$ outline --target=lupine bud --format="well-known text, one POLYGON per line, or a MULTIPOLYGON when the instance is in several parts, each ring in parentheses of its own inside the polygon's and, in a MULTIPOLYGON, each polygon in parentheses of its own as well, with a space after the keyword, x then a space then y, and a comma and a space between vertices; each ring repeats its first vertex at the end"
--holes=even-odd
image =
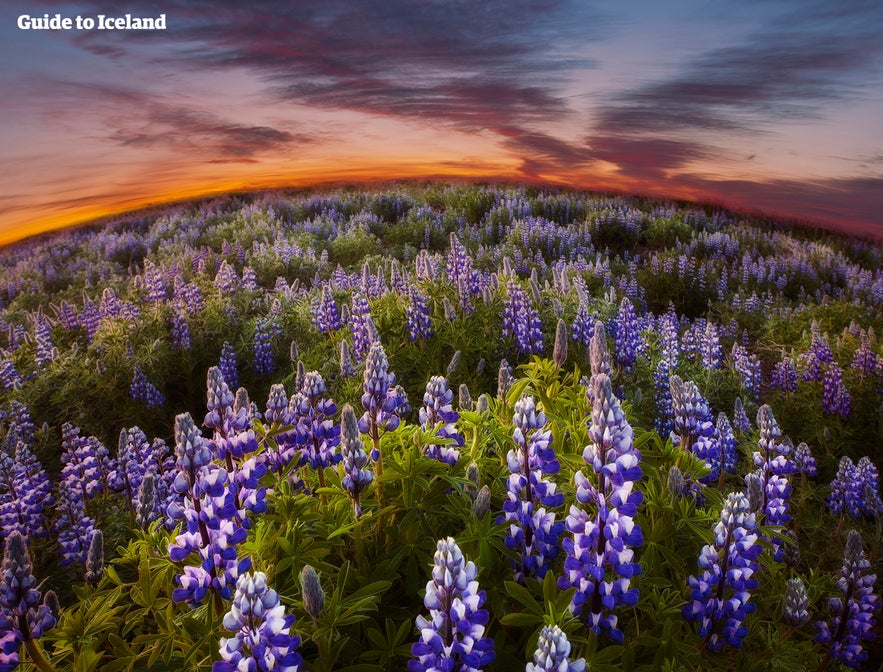
POLYGON ((461 410, 471 411, 473 407, 473 402, 467 385, 464 383, 459 385, 459 406, 461 410))
POLYGON ((98 528, 93 533, 89 548, 86 564, 85 580, 93 586, 97 584, 104 572, 104 546, 103 533, 98 528))
POLYGON ((566 323, 559 318, 556 328, 556 333, 553 351, 553 360, 560 369, 563 366, 567 358, 567 350, 568 344, 566 323))
POLYGON ((763 484, 760 476, 756 473, 752 472, 745 477, 746 487, 746 495, 748 499, 750 511, 757 513, 761 511, 763 506, 763 484))
POLYGON ((782 545, 782 560, 785 565, 792 569, 798 565, 800 561, 800 549, 797 537, 794 531, 787 529, 784 533, 788 540, 782 545))
POLYGON ((568 658, 571 650, 571 646, 565 633, 557 626, 546 625, 541 631, 534 656, 534 662, 526 664, 525 672, 583 672, 586 668, 586 661, 581 658, 572 662, 568 658))
POLYGON ((314 621, 320 616, 325 604, 325 595, 318 576, 314 568, 309 565, 305 565, 300 574, 300 578, 305 611, 314 621))
POLYGON ((483 518, 485 514, 489 511, 490 499, 490 490, 488 485, 484 485, 478 492, 473 503, 472 510, 474 515, 478 518, 483 518))
POLYGON ((299 392, 302 391, 305 375, 305 367, 302 361, 298 360, 297 362, 295 382, 295 391, 299 392))
POLYGON ((786 623, 795 626, 800 626, 804 624, 808 621, 810 616, 807 607, 809 603, 809 599, 804 584, 800 578, 788 579, 784 601, 783 617, 786 623))
POLYGON ((457 350, 452 357, 447 367, 447 377, 450 378, 452 377, 458 368, 461 356, 461 351, 457 350))
POLYGON ((478 464, 472 461, 468 466, 466 472, 466 477, 469 482, 465 487, 466 492, 474 499, 480 483, 480 476, 478 464))
POLYGON ((599 321, 596 324, 589 348, 590 362, 592 376, 603 373, 611 376, 610 356, 607 348, 606 333, 603 323, 599 321))
POLYGON ((152 521, 156 519, 156 499, 155 476, 154 472, 148 472, 143 478, 139 487, 137 495, 137 505, 135 513, 136 522, 141 528, 146 529, 152 521))
POLYGON ((61 612, 60 602, 59 601, 57 595, 54 590, 49 590, 44 594, 43 603, 49 610, 52 615, 57 621, 60 616, 61 612))
POLYGON ((234 415, 238 415, 240 410, 245 409, 247 413, 250 412, 251 407, 251 403, 247 389, 243 387, 239 387, 236 392, 233 409, 234 415))
POLYGON ((298 347, 296 341, 292 340, 290 344, 290 348, 289 353, 290 360, 293 364, 299 360, 299 352, 298 347))
POLYGON ((476 375, 479 376, 483 375, 486 367, 486 360, 482 357, 476 365, 476 375))
POLYGON ((676 465, 672 465, 669 470, 667 475, 666 484, 668 491, 677 498, 681 497, 684 493, 684 480, 682 472, 676 465))
POLYGON ((501 399, 505 398, 507 392, 510 386, 513 381, 510 368, 505 358, 501 360, 498 373, 497 397, 501 399))
POLYGON ((477 413, 481 414, 489 411, 489 397, 485 394, 481 394, 478 399, 476 405, 475 409, 477 413))

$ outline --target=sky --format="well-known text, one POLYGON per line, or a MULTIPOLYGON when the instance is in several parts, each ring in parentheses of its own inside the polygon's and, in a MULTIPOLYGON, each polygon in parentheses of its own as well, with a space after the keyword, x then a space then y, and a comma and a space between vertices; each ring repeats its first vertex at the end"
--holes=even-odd
POLYGON ((883 239, 883 4, 876 0, 814 1, 624 0, 616 3, 581 0, 349 0, 217 2, 198 0, 51 2, 0 0, 0 242, 143 206, 233 190, 431 177, 541 183, 708 202, 810 222, 883 239), (72 17, 166 16, 165 31, 20 30, 18 17, 45 14, 72 17))

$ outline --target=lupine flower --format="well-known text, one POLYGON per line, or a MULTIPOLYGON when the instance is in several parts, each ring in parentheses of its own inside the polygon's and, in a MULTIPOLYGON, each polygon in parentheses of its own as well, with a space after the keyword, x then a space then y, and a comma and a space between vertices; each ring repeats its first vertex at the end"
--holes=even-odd
POLYGON ((192 344, 190 331, 186 316, 182 311, 175 311, 169 320, 170 336, 170 340, 172 347, 182 350, 190 350, 192 344))
POLYGON ((271 342, 272 337, 279 328, 271 323, 269 319, 259 319, 255 325, 254 339, 253 343, 254 357, 253 368, 256 375, 263 376, 272 373, 275 369, 275 359, 271 342))
POLYGON ((750 432, 752 427, 751 423, 744 409, 743 403, 741 398, 737 397, 734 403, 733 421, 732 424, 734 429, 744 434, 750 432))
POLYGON ((775 366, 770 378, 770 387, 774 389, 779 389, 788 392, 796 392, 798 385, 798 375, 797 370, 791 358, 784 356, 775 366))
POLYGON ((860 532, 850 529, 846 544, 843 565, 838 575, 837 586, 843 596, 831 598, 828 604, 832 617, 830 621, 817 621, 815 625, 817 632, 814 641, 829 647, 830 656, 849 667, 858 668, 869 656, 863 648, 862 641, 873 639, 874 618, 872 613, 880 608, 879 599, 873 592, 876 575, 869 573, 870 563, 865 557, 860 532))
POLYGON ((231 390, 239 387, 239 379, 237 358, 235 352, 229 342, 224 341, 218 366, 225 381, 231 390))
POLYGON ((640 332, 639 323, 632 304, 628 297, 623 297, 620 303, 618 315, 613 324, 613 332, 615 356, 616 361, 627 373, 631 373, 637 361, 639 356, 643 354, 644 347, 640 332))
POLYGON ((341 459, 341 455, 336 452, 340 442, 340 426, 334 424, 332 418, 337 412, 337 405, 329 398, 325 397, 326 389, 324 381, 318 372, 312 371, 304 374, 303 392, 296 402, 293 396, 288 408, 293 411, 293 420, 298 426, 299 443, 307 461, 313 469, 320 472, 320 485, 324 485, 323 469, 337 464, 341 459))
POLYGON ((514 278, 510 278, 507 285, 507 299, 504 307, 502 319, 502 339, 514 338, 518 352, 523 355, 530 355, 536 353, 542 354, 544 350, 542 326, 538 313, 528 296, 514 278))
POLYGON ((578 307, 571 329, 570 336, 573 341, 588 349, 594 332, 595 323, 590 317, 585 303, 581 301, 578 307))
MULTIPOLYGON (((0 448, 0 530, 6 538, 15 530, 28 541, 32 538, 41 538, 48 534, 44 510, 55 502, 52 492, 52 484, 42 466, 22 439, 18 437, 16 441, 14 454, 10 455, 6 450, 0 448)), ((14 437, 14 428, 10 427, 6 440, 14 437)))
POLYGON ((724 459, 733 460, 732 450, 725 456, 722 451, 711 409, 693 381, 682 381, 679 376, 674 375, 670 377, 670 385, 674 415, 673 429, 671 435, 673 444, 680 446, 683 450, 691 452, 704 461, 711 472, 700 480, 707 484, 717 479, 724 466, 724 459))
POLYGON ((757 561, 761 548, 757 541, 755 514, 750 511, 748 499, 742 493, 729 493, 721 513, 721 520, 715 528, 715 543, 704 546, 697 562, 703 574, 689 577, 690 600, 681 612, 686 620, 699 623, 699 633, 710 650, 720 650, 726 644, 739 648, 748 630, 744 622, 747 615, 755 610, 756 605, 748 602, 751 590, 757 588, 757 581, 753 577, 758 568, 757 561))
MULTIPOLYGON (((760 434, 758 441, 759 451, 753 452, 753 461, 763 486, 763 497, 762 522, 767 525, 784 525, 790 521, 789 504, 791 489, 786 475, 796 472, 796 465, 788 457, 789 448, 787 444, 776 441, 782 434, 769 405, 763 405, 758 412, 757 421, 760 434)), ((770 541, 775 548, 775 561, 782 561, 782 543, 780 538, 776 537, 770 541)))
POLYGON ((822 410, 825 415, 838 415, 842 418, 848 417, 851 409, 851 396, 843 381, 842 371, 837 363, 832 361, 826 366, 822 384, 822 410))
POLYGON ((268 588, 266 575, 262 572, 240 574, 236 582, 236 589, 230 611, 225 614, 223 621, 224 628, 234 633, 233 637, 222 637, 220 641, 220 654, 223 660, 214 662, 212 666, 212 672, 243 672, 260 671, 299 672, 303 660, 296 650, 300 643, 300 638, 289 633, 295 621, 295 615, 287 615, 276 591, 268 588))
POLYGON ((42 312, 39 312, 36 318, 34 328, 35 354, 35 361, 38 369, 42 369, 54 360, 58 355, 58 350, 53 344, 51 334, 49 321, 42 312))
POLYGON ((352 299, 352 306, 350 320, 351 329, 353 334, 353 354, 357 362, 362 362, 367 355, 373 342, 375 341, 374 335, 375 329, 368 302, 363 294, 354 291, 352 299))
POLYGON ((18 532, 14 532, 6 539, 3 562, 0 568, 0 647, 0 665, 9 670, 14 670, 18 662, 17 652, 22 642, 38 639, 56 624, 56 618, 46 605, 40 605, 40 592, 36 586, 37 581, 32 572, 32 566, 25 540, 18 532))
POLYGON ((717 443, 720 454, 720 459, 724 471, 728 473, 736 473, 738 461, 738 448, 731 424, 726 414, 722 412, 718 416, 715 428, 715 439, 717 443))
POLYGON ((575 474, 576 496, 579 503, 593 507, 590 512, 572 504, 565 528, 574 535, 562 541, 567 556, 558 584, 560 589, 576 588, 570 609, 583 619, 596 634, 605 630, 615 642, 622 642, 624 635, 617 627, 616 608, 620 605, 633 606, 637 603, 638 590, 629 586, 631 577, 640 573, 640 565, 634 562, 634 549, 643 543, 641 528, 633 521, 638 507, 644 498, 641 492, 633 490, 635 482, 641 478, 640 454, 632 445, 633 432, 611 388, 609 376, 604 373, 595 373, 588 388, 593 400, 589 436, 592 443, 584 449, 583 458, 595 471, 596 485, 580 471, 575 474))
POLYGON ((555 522, 556 514, 542 507, 556 508, 564 504, 564 496, 556 492, 556 485, 543 477, 557 473, 561 468, 550 445, 552 438, 551 430, 545 430, 546 415, 536 409, 534 398, 526 394, 515 404, 513 437, 517 448, 508 452, 507 463, 510 473, 507 482, 507 499, 503 505, 504 515, 498 518, 498 523, 509 522, 505 543, 507 548, 519 550, 520 559, 515 565, 515 579, 522 584, 527 576, 543 579, 551 563, 559 553, 558 540, 564 529, 564 522, 555 522))
POLYGON ((217 467, 212 460, 212 443, 204 439, 188 413, 176 416, 175 434, 178 472, 173 486, 183 501, 170 503, 168 513, 170 518, 183 524, 173 543, 168 546, 172 562, 180 562, 195 553, 202 562, 197 566, 184 566, 184 573, 176 577, 180 587, 173 592, 173 601, 185 601, 192 607, 198 605, 210 589, 216 592, 224 599, 229 599, 238 576, 250 569, 251 561, 247 558, 237 562, 236 546, 246 539, 248 531, 239 523, 243 516, 237 509, 235 488, 224 469, 217 467))
POLYGON ((94 521, 87 516, 82 491, 73 489, 69 480, 62 480, 59 485, 59 495, 56 507, 58 514, 54 528, 58 538, 61 556, 60 565, 65 566, 74 562, 85 564, 94 529, 94 521))
POLYGON ((406 311, 407 319, 408 337, 411 342, 429 338, 434 334, 432 327, 430 315, 426 297, 413 285, 409 285, 408 294, 409 302, 406 311))
POLYGON ((350 495, 353 501, 355 515, 358 520, 361 514, 361 506, 360 499, 362 491, 373 481, 373 473, 370 468, 368 455, 364 451, 353 409, 349 404, 345 404, 342 410, 341 419, 341 445, 342 465, 344 476, 341 481, 341 485, 350 495))
POLYGON ((463 445, 464 440, 457 430, 455 424, 459 418, 459 413, 452 409, 453 391, 449 389, 447 381, 443 376, 433 376, 427 384, 425 393, 423 398, 424 406, 420 408, 418 416, 421 425, 425 431, 434 430, 437 425, 441 425, 435 431, 435 435, 443 439, 453 441, 453 445, 429 444, 424 449, 424 453, 429 457, 451 465, 455 465, 460 456, 457 449, 463 445))
POLYGON ((23 383, 23 379, 10 358, 2 358, 0 361, 0 385, 6 390, 20 389, 23 383))
POLYGON ((810 616, 807 610, 809 603, 809 599, 804 584, 800 578, 793 578, 788 580, 784 599, 783 616, 784 621, 790 625, 797 626, 801 626, 809 620, 810 616))
POLYGON ((752 397, 756 402, 759 398, 761 385, 761 363, 757 356, 749 353, 746 348, 738 344, 734 343, 732 353, 734 369, 740 376, 743 387, 752 397))
POLYGON ((534 656, 534 662, 528 662, 524 672, 584 672, 587 663, 582 658, 571 662, 569 658, 571 647, 566 635, 558 626, 547 625, 541 631, 534 656))
POLYGON ((501 359, 498 371, 497 383, 497 397, 504 400, 509 388, 514 381, 511 368, 508 364, 507 359, 501 359))
POLYGON ((874 378, 877 374, 879 359, 870 344, 868 333, 863 331, 861 335, 861 343, 854 353, 853 359, 850 365, 851 368, 859 373, 861 378, 874 378))
POLYGON ((827 508, 834 514, 847 514, 854 518, 861 517, 864 481, 859 474, 855 465, 849 457, 843 456, 840 460, 838 470, 834 480, 830 485, 830 493, 826 501, 827 508))
POLYGON ((337 305, 332 295, 330 286, 326 283, 322 287, 321 297, 313 306, 311 310, 313 323, 320 333, 325 333, 336 332, 342 327, 342 323, 337 305))
POLYGON ((374 444, 371 454, 372 460, 376 462, 380 459, 378 446, 380 431, 394 431, 401 421, 395 412, 401 403, 400 397, 388 395, 390 388, 395 386, 395 374, 388 371, 388 361, 384 350, 380 342, 373 342, 366 360, 363 387, 364 392, 360 400, 365 411, 359 422, 359 431, 370 436, 374 444))
POLYGON ((656 414, 654 420, 654 428, 661 437, 669 436, 674 428, 674 412, 670 382, 671 370, 666 360, 662 358, 658 363, 654 375, 654 398, 656 409, 656 414))
POLYGON ((856 473, 857 477, 861 482, 861 509, 863 514, 870 516, 874 516, 879 514, 883 514, 883 503, 880 496, 879 472, 876 466, 870 460, 866 455, 859 460, 856 466, 856 473))
POLYGON ((711 322, 707 322, 705 330, 701 338, 699 346, 702 366, 708 370, 719 369, 722 365, 722 350, 717 326, 711 322))
POLYGON ((438 540, 431 580, 427 583, 424 604, 429 611, 429 618, 419 615, 415 622, 421 634, 419 639, 412 647, 413 660, 408 661, 408 672, 432 672, 436 670, 448 670, 460 672, 480 672, 482 667, 494 661, 493 639, 483 636, 489 619, 488 612, 481 608, 486 598, 485 592, 480 589, 476 580, 477 570, 474 563, 465 559, 453 538, 438 540))
POLYGON ((801 442, 794 450, 794 461, 798 473, 804 474, 811 478, 817 477, 817 465, 816 460, 812 455, 810 448, 805 442, 801 442))
POLYGON ((134 369, 134 373, 130 389, 130 395, 133 400, 142 402, 147 409, 157 408, 162 407, 165 403, 165 396, 150 382, 138 364, 134 369))

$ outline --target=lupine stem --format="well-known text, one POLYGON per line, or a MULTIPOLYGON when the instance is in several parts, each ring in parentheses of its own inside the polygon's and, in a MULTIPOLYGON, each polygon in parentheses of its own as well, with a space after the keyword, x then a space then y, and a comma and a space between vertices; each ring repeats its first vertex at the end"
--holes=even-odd
POLYGON ((42 672, 56 672, 56 670, 45 657, 40 649, 40 648, 35 640, 29 638, 24 641, 24 644, 33 665, 42 672))

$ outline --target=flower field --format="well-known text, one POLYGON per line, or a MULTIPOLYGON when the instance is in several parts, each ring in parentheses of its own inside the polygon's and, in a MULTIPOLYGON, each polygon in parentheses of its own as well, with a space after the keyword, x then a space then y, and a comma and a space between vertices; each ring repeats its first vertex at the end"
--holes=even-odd
POLYGON ((19 243, 0 252, 0 518, 4 552, 0 578, 0 670, 302 670, 332 672, 521 670, 533 672, 876 669, 882 659, 877 574, 883 565, 879 468, 883 452, 883 249, 869 242, 713 208, 562 190, 429 183, 238 195, 151 210, 19 243))

